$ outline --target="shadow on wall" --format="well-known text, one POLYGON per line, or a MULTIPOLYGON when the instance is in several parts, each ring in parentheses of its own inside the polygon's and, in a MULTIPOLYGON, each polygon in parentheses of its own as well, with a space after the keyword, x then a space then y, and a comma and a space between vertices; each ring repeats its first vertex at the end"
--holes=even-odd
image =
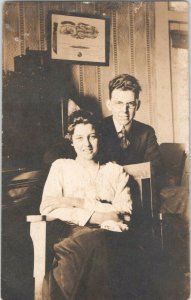
POLYGON ((98 107, 96 98, 89 96, 80 96, 73 83, 73 79, 71 69, 72 65, 59 61, 53 61, 49 59, 49 55, 47 51, 39 51, 26 49, 26 55, 22 55, 14 58, 14 72, 7 72, 3 77, 3 101, 2 105, 3 117, 3 167, 16 166, 35 166, 41 163, 44 152, 56 140, 62 137, 61 100, 67 103, 68 99, 73 99, 80 108, 92 111, 98 116, 101 116, 100 108, 98 107))
POLYGON ((95 114, 95 115, 98 119, 99 120, 102 116, 101 108, 96 98, 92 96, 88 95, 84 96, 79 96, 76 100, 68 99, 68 103, 67 101, 65 105, 66 107, 64 108, 67 115, 67 116, 71 114, 73 112, 77 110, 81 109, 85 110, 90 111, 95 114))

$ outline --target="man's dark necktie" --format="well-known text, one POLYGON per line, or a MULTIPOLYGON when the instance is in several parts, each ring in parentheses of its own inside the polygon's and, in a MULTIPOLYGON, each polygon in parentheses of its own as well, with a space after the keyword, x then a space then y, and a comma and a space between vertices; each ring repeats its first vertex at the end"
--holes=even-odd
POLYGON ((127 149, 129 147, 130 143, 126 136, 126 133, 127 135, 124 125, 122 129, 118 134, 118 136, 120 140, 120 145, 122 149, 127 149))

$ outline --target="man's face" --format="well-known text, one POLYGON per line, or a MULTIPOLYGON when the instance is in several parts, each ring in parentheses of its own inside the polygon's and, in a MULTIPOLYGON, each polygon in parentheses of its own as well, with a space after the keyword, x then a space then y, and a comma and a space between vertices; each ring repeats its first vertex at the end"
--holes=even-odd
POLYGON ((112 91, 111 100, 108 100, 108 107, 112 113, 115 120, 121 125, 125 126, 131 123, 135 115, 135 113, 138 108, 139 104, 139 100, 137 100, 136 101, 134 92, 129 90, 124 91, 119 89, 116 89, 112 91))

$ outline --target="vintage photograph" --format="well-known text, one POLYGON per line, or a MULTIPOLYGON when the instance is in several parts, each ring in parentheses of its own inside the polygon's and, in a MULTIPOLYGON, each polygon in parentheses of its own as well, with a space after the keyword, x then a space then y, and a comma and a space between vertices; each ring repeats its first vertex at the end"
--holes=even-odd
POLYGON ((1 300, 190 300, 189 193, 189 52, 188 2, 184 1, 90 1, 5 1, 3 5, 2 40, 2 193, 1 268, 1 300))

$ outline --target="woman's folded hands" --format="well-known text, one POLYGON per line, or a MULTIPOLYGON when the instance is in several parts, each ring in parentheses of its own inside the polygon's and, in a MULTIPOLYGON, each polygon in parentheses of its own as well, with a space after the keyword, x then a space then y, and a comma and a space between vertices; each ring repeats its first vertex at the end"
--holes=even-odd
MULTIPOLYGON (((128 224, 130 220, 130 213, 122 211, 116 211, 111 202, 102 200, 97 200, 96 198, 96 202, 98 201, 102 206, 103 204, 102 210, 104 207, 105 211, 94 211, 94 212, 89 221, 91 224, 95 224, 100 226, 103 229, 113 231, 120 232, 128 230, 128 224), (107 206, 111 207, 110 208, 109 210, 107 206)), ((58 219, 58 216, 61 220, 62 210, 62 209, 67 208, 73 209, 78 208, 82 209, 82 213, 84 209, 90 209, 90 207, 94 208, 95 199, 91 201, 77 197, 64 197, 54 198, 50 197, 46 203, 48 212, 48 214, 54 214, 54 210, 58 219), (87 208, 87 203, 89 204, 87 208), (58 215, 59 212, 59 217, 58 215)))

